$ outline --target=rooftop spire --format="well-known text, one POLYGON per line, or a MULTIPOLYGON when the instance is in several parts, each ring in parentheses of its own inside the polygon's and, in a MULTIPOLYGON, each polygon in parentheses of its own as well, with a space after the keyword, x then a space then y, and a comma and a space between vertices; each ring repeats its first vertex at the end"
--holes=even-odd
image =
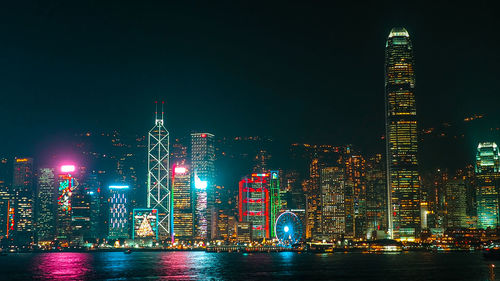
POLYGON ((162 101, 162 106, 161 104, 162 113, 161 118, 163 121, 164 117, 164 101, 162 101))
POLYGON ((159 102, 155 101, 155 120, 158 120, 158 107, 157 103, 159 102))

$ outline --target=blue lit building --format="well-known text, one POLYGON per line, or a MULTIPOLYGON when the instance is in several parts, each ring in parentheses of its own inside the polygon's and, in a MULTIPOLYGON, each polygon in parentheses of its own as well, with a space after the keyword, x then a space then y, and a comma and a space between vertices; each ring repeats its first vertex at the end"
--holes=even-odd
POLYGON ((110 209, 109 218, 109 222, 108 226, 109 228, 108 239, 112 239, 129 238, 129 212, 128 214, 129 207, 129 186, 125 185, 110 185, 109 188, 110 197, 109 202, 110 209))
POLYGON ((500 175, 500 154, 498 146, 493 142, 479 143, 477 150, 475 170, 476 176, 476 196, 477 204, 478 226, 480 228, 494 228, 498 226, 499 222, 498 180, 500 175))

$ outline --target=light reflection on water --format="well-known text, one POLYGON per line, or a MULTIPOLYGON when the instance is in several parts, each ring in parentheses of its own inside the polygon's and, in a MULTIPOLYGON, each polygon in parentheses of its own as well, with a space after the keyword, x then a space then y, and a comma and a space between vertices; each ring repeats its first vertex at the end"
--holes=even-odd
POLYGON ((357 253, 348 254, 340 253, 321 254, 284 252, 278 253, 216 253, 194 252, 137 252, 127 255, 122 252, 99 252, 97 253, 54 253, 12 254, 7 257, 0 257, 0 280, 337 280, 476 280, 480 281, 489 280, 488 267, 493 263, 500 270, 500 261, 484 261, 480 253, 457 253, 443 254, 421 253, 404 253, 397 255, 365 254, 357 253))
POLYGON ((73 253, 66 252, 62 253, 43 253, 36 256, 32 263, 33 278, 39 280, 87 280, 91 279, 91 275, 92 270, 91 267, 92 255, 85 253, 73 253))

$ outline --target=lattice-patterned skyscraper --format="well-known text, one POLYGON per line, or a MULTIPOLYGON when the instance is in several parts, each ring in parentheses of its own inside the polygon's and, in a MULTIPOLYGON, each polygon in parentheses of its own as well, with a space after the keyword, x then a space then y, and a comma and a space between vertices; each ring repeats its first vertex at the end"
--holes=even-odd
POLYGON ((169 183, 169 133, 164 126, 164 122, 163 101, 162 108, 161 119, 156 111, 155 126, 149 131, 148 138, 148 187, 147 208, 158 209, 158 233, 159 239, 165 239, 172 235, 173 224, 172 215, 172 194, 169 183))

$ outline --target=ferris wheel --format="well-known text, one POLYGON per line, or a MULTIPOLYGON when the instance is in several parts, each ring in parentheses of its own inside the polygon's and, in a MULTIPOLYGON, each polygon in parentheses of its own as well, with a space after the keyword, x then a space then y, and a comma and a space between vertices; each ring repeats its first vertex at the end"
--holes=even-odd
POLYGON ((276 237, 280 242, 281 244, 288 245, 296 244, 301 240, 303 232, 303 227, 302 223, 296 214, 289 211, 286 211, 278 216, 275 225, 275 229, 276 237))

